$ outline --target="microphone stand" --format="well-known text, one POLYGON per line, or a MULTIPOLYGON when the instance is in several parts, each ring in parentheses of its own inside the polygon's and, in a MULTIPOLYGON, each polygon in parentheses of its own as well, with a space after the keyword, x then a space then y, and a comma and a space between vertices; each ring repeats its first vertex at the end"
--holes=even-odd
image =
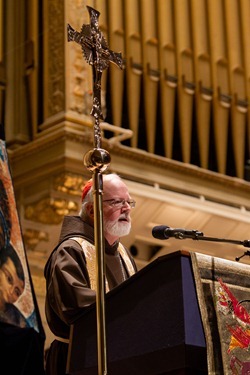
POLYGON ((92 66, 93 84, 93 106, 90 114, 94 117, 94 149, 87 152, 84 158, 84 164, 88 170, 92 172, 93 186, 94 214, 94 237, 96 253, 96 276, 97 280, 96 301, 97 329, 98 370, 98 375, 107 374, 107 359, 106 336, 105 313, 105 242, 103 226, 103 178, 102 173, 106 170, 110 163, 110 156, 108 152, 101 148, 101 137, 100 120, 104 120, 101 107, 101 83, 102 71, 108 67, 110 62, 116 64, 120 69, 124 68, 121 54, 109 50, 107 43, 99 29, 98 19, 100 14, 97 10, 87 6, 90 17, 90 25, 82 25, 81 32, 77 32, 68 23, 68 41, 74 41, 80 44, 86 61, 92 66))
MULTIPOLYGON (((250 240, 237 240, 220 238, 212 237, 207 237, 202 234, 204 233, 194 230, 192 234, 186 234, 182 232, 177 232, 175 233, 174 238, 179 239, 187 239, 198 240, 214 242, 218 242, 231 243, 241 245, 245 247, 250 248, 250 240)), ((250 256, 250 251, 248 250, 244 252, 242 256, 238 257, 235 258, 236 261, 239 261, 242 257, 246 256, 250 256)))

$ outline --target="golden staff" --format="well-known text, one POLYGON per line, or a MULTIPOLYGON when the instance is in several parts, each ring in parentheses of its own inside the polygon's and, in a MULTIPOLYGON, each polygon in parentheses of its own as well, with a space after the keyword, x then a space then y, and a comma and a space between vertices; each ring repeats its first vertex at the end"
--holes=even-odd
POLYGON ((92 66, 93 82, 93 106, 90 114, 94 117, 94 149, 87 152, 84 158, 84 164, 88 170, 92 171, 93 185, 94 207, 94 216, 96 259, 96 276, 97 280, 96 301, 97 325, 98 372, 99 375, 107 374, 106 332, 105 319, 105 265, 104 256, 105 242, 103 228, 103 203, 102 199, 103 193, 103 178, 102 173, 106 170, 110 163, 110 156, 108 152, 101 148, 101 140, 100 119, 103 120, 103 116, 101 106, 101 79, 103 70, 109 67, 109 62, 115 63, 121 69, 124 67, 121 53, 116 53, 108 49, 108 45, 99 28, 98 20, 100 13, 91 7, 87 6, 90 17, 90 25, 83 25, 80 32, 75 31, 68 23, 68 41, 74 41, 80 44, 86 61, 92 66))

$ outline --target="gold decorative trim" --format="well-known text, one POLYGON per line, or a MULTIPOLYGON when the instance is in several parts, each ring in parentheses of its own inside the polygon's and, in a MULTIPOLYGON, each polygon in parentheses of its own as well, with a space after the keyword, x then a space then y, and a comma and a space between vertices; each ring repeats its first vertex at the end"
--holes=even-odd
POLYGON ((55 198, 51 198, 47 197, 39 200, 31 204, 24 205, 24 218, 31 221, 38 222, 44 224, 60 224, 64 216, 68 215, 72 212, 78 212, 78 205, 74 201, 65 199, 55 198))
POLYGON ((71 173, 66 173, 66 172, 58 175, 54 178, 53 183, 53 189, 56 191, 61 192, 65 194, 72 195, 79 197, 83 186, 86 181, 84 181, 82 175, 79 175, 71 173))

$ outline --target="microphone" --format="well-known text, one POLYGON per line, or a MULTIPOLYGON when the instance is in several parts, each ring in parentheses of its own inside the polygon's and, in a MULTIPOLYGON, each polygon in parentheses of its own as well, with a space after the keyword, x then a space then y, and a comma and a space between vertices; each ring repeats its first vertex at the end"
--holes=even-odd
POLYGON ((170 237, 174 237, 179 239, 183 239, 187 236, 191 238, 194 238, 198 236, 203 236, 203 232, 202 232, 195 230, 188 230, 180 228, 175 228, 175 229, 168 227, 170 226, 159 225, 161 226, 156 226, 152 229, 152 233, 153 237, 162 240, 168 239, 170 237))

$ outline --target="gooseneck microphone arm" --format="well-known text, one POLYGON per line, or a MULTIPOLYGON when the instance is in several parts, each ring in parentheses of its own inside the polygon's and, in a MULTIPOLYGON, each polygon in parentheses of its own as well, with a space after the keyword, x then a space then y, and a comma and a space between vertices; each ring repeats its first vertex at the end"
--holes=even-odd
MULTIPOLYGON (((223 242, 227 243, 231 243, 241 245, 245 247, 250 248, 250 240, 242 240, 244 241, 237 240, 223 239, 219 238, 207 237, 203 237, 199 238, 195 238, 193 239, 198 239, 206 241, 223 242)), ((238 261, 245 256, 250 256, 250 251, 248 250, 247 249, 240 257, 236 257, 235 260, 238 261)))
MULTIPOLYGON (((201 232, 197 230, 189 230, 178 228, 173 229, 167 226, 161 225, 162 226, 157 226, 153 228, 152 233, 153 237, 164 240, 173 237, 177 239, 188 239, 205 241, 216 242, 232 243, 234 244, 241 245, 247 248, 250 248, 250 240, 237 240, 211 237, 203 236, 205 235, 201 232)), ((242 256, 235 258, 236 261, 238 261, 243 257, 249 255, 250 257, 250 251, 246 251, 242 256)))
POLYGON ((250 248, 250 240, 245 240, 241 241, 239 240, 227 239, 212 237, 208 237, 195 234, 194 236, 185 235, 181 235, 184 237, 176 237, 175 235, 175 238, 183 239, 188 238, 190 238, 194 240, 200 240, 214 242, 220 242, 237 244, 246 247, 250 248))

